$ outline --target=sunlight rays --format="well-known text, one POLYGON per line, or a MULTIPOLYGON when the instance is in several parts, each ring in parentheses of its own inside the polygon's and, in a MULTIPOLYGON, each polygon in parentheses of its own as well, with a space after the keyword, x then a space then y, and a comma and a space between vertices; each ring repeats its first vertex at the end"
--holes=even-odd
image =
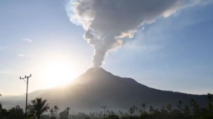
POLYGON ((70 62, 63 59, 56 59, 51 61, 50 61, 46 63, 43 69, 43 76, 45 80, 45 86, 46 84, 47 88, 51 88, 56 87, 63 86, 72 82, 77 76, 75 70, 72 68, 74 68, 70 62))

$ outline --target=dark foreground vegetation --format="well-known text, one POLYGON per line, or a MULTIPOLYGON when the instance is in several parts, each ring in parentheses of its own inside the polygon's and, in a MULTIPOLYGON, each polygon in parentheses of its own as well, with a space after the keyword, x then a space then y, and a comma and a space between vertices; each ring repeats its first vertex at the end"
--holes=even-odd
MULTIPOLYGON (((180 99, 177 103, 177 105, 173 105, 169 104, 160 108, 155 108, 152 106, 147 106, 146 104, 142 104, 138 107, 134 106, 130 107, 129 111, 127 112, 121 112, 123 111, 116 112, 108 110, 106 106, 102 106, 103 109, 104 110, 98 113, 91 113, 87 114, 83 113, 74 114, 70 115, 70 108, 68 107, 63 111, 59 113, 59 109, 57 105, 52 108, 50 108, 47 102, 47 100, 43 100, 42 98, 37 98, 31 101, 31 104, 28 105, 28 113, 27 118, 30 119, 213 119, 213 98, 211 94, 208 94, 206 98, 206 105, 205 107, 201 107, 197 104, 195 100, 192 99, 188 102, 184 104, 180 99)), ((18 106, 14 107, 10 109, 4 109, 0 102, 0 119, 25 119, 25 114, 23 109, 18 106)))

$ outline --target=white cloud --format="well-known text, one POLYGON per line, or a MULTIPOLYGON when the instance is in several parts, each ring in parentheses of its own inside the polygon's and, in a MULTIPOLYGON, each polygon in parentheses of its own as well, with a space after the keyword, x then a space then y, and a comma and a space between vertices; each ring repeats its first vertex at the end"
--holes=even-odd
POLYGON ((36 56, 34 54, 28 55, 30 54, 20 54, 22 53, 18 54, 18 58, 19 57, 31 58, 35 58, 36 56))
POLYGON ((30 43, 34 42, 30 39, 26 38, 22 40, 30 43))
MULTIPOLYGON (((196 18, 194 14, 197 14, 193 12, 195 11, 189 12, 187 14, 181 13, 182 11, 178 12, 176 12, 176 14, 166 19, 158 19, 158 21, 147 27, 143 27, 137 31, 139 32, 136 33, 136 37, 131 41, 126 44, 124 44, 125 48, 140 52, 145 51, 143 52, 152 51, 156 51, 162 48, 166 45, 167 45, 171 33, 175 33, 175 31, 179 30, 179 31, 184 29, 193 25, 195 25, 206 20, 207 18, 204 17, 196 18)), ((196 2, 195 0, 195 3, 190 5, 189 7, 196 5, 202 8, 204 3, 207 4, 205 2, 200 2, 203 4, 198 4, 199 2, 199 0, 196 2)))
POLYGON ((0 74, 14 74, 14 71, 0 71, 0 74))
POLYGON ((19 57, 25 57, 25 55, 23 54, 18 54, 19 57))
POLYGON ((35 58, 37 56, 33 55, 28 56, 31 58, 35 58))
POLYGON ((0 50, 4 50, 5 48, 6 47, 0 46, 0 50))

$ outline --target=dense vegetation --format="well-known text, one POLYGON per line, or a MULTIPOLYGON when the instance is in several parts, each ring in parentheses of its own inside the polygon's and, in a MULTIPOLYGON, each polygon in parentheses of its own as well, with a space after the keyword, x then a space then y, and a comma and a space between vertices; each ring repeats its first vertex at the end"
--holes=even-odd
MULTIPOLYGON (((184 104, 180 99, 177 104, 178 105, 173 105, 169 104, 160 108, 155 108, 152 106, 148 106, 145 104, 143 104, 137 107, 135 106, 130 107, 129 111, 127 112, 121 112, 123 111, 116 112, 108 110, 106 106, 102 107, 104 110, 98 113, 91 113, 89 114, 81 113, 74 115, 69 115, 69 111, 70 109, 69 107, 60 113, 58 113, 59 108, 56 106, 52 107, 54 108, 50 108, 47 102, 47 100, 43 100, 42 98, 37 98, 31 101, 31 104, 28 105, 28 119, 58 119, 56 118, 65 119, 69 119, 67 118, 74 119, 213 119, 213 98, 211 94, 208 94, 206 98, 206 105, 205 107, 201 107, 197 104, 195 100, 191 99, 188 103, 184 104)), ((0 102, 0 119, 25 119, 25 114, 23 110, 23 109, 18 106, 15 107, 10 109, 4 109, 0 102)))

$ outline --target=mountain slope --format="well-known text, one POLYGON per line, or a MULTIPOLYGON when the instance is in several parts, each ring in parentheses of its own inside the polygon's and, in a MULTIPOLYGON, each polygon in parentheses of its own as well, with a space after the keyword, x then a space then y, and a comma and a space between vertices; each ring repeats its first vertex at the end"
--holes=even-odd
MULTIPOLYGON (((177 105, 178 100, 182 100, 183 102, 188 104, 189 100, 193 98, 201 105, 205 105, 205 97, 197 95, 192 95, 159 90, 151 88, 141 84, 130 78, 122 78, 114 75, 108 72, 101 68, 97 69, 91 68, 83 74, 73 83, 69 85, 64 88, 58 88, 39 91, 30 94, 30 99, 37 97, 41 97, 47 99, 50 105, 57 105, 63 108, 70 106, 77 111, 95 111, 100 109, 100 106, 104 105, 111 109, 115 109, 124 110, 128 109, 132 105, 140 106, 142 103, 146 103, 148 105, 152 105, 158 107, 169 104, 169 103, 177 105)), ((16 103, 21 103, 20 101, 16 103)))

